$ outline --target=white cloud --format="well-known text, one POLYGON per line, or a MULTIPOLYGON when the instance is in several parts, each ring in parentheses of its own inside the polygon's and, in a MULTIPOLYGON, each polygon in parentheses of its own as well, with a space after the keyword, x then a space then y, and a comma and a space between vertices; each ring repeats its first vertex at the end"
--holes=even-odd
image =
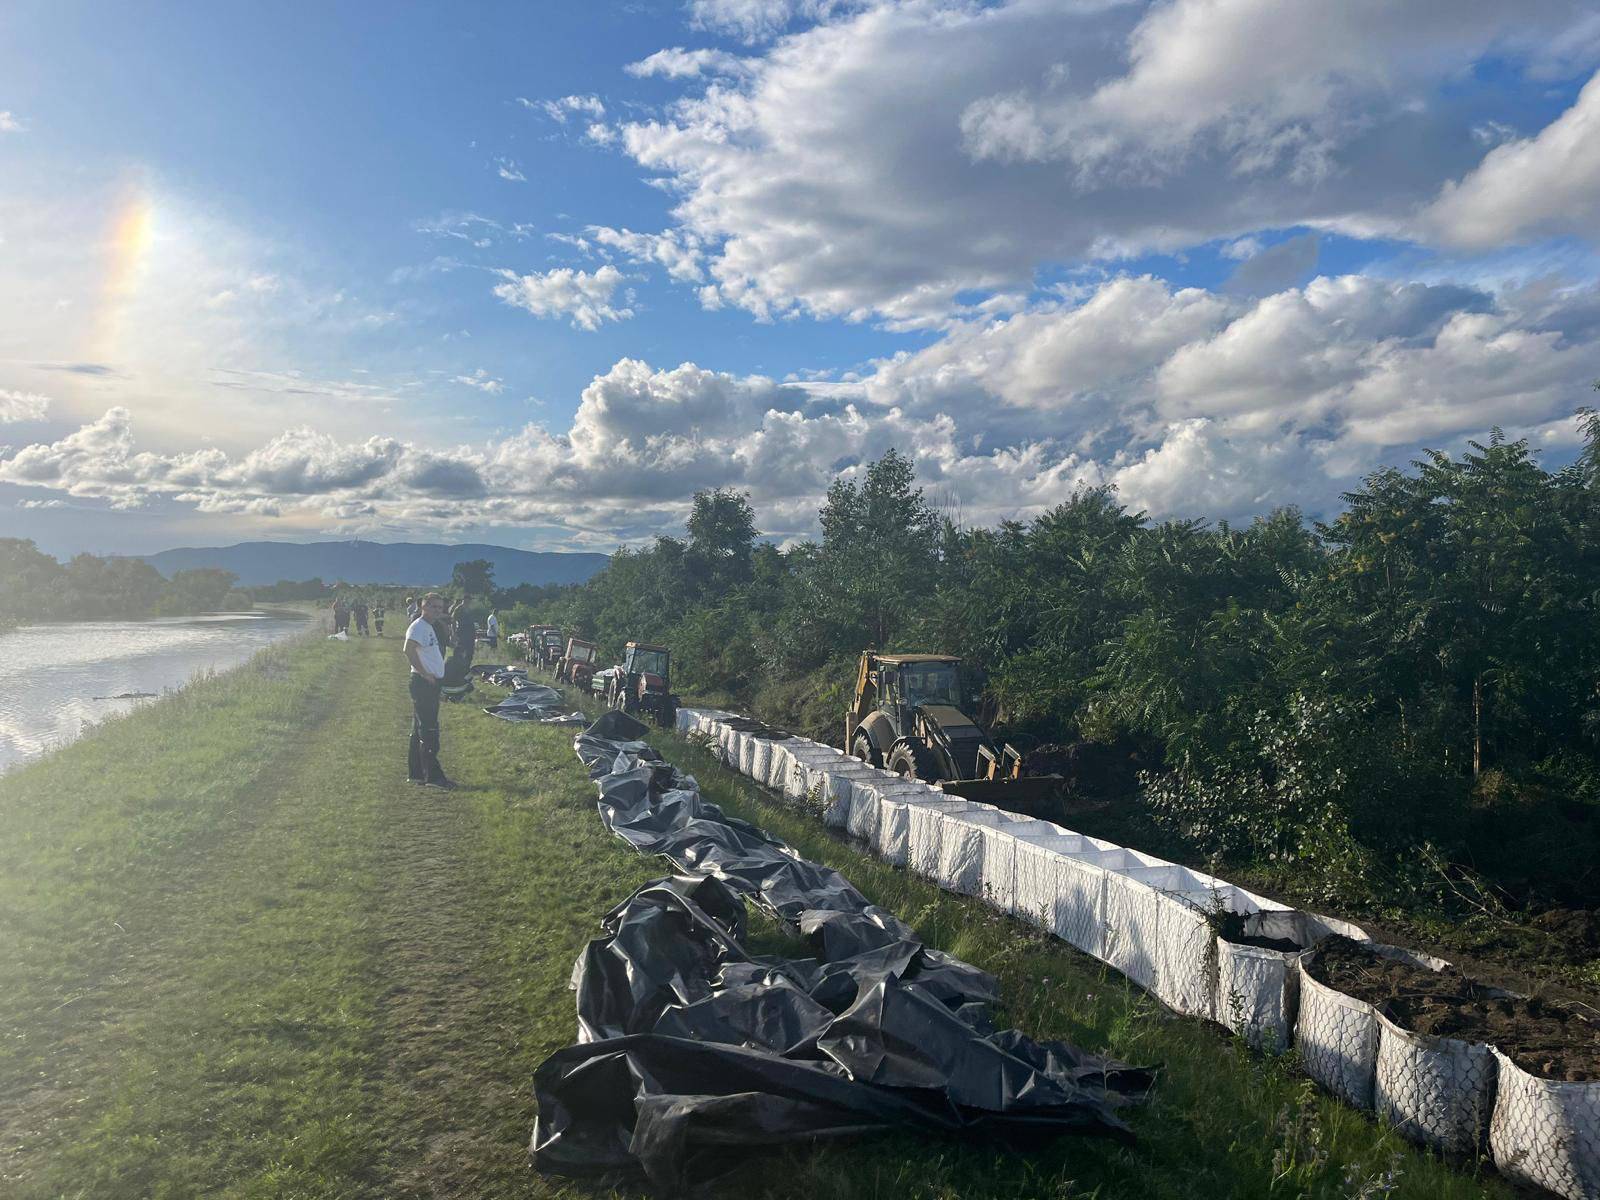
POLYGON ((597 145, 610 145, 618 141, 620 136, 615 129, 601 122, 592 122, 585 128, 584 140, 597 145))
POLYGON ((1592 239, 1600 235, 1600 74, 1593 76, 1570 108, 1534 137, 1504 142, 1492 149, 1478 166, 1461 181, 1449 183, 1423 216, 1423 227, 1450 243, 1475 249, 1493 248, 1504 243, 1549 235, 1574 234, 1592 239))
POLYGON ((0 110, 0 134, 21 132, 26 129, 25 123, 12 112, 8 110, 0 110))
POLYGON ((482 368, 478 368, 469 375, 458 375, 453 377, 453 381, 479 390, 492 395, 503 393, 505 384, 501 380, 492 377, 482 368))
POLYGON ((737 75, 749 69, 748 59, 722 50, 707 48, 687 50, 678 46, 658 51, 625 67, 627 73, 636 77, 661 77, 671 79, 698 78, 704 76, 737 75))
POLYGON ((518 103, 525 108, 542 112, 551 119, 563 124, 575 114, 597 119, 603 118, 606 114, 605 106, 598 96, 591 95, 569 95, 553 100, 532 100, 518 96, 518 103))
POLYGON ((49 398, 44 395, 0 388, 0 424, 42 420, 45 416, 50 404, 49 398))
MULTIPOLYGON (((1037 515, 1085 484, 1115 484, 1124 502, 1155 514, 1243 519, 1288 502, 1325 514, 1359 475, 1384 462, 1406 462, 1423 446, 1453 447, 1497 424, 1571 451, 1571 415, 1600 371, 1600 289, 1550 284, 1501 294, 1353 276, 1324 278, 1259 299, 1173 287, 1152 278, 1114 278, 1076 303, 1051 303, 1001 318, 960 323, 923 351, 891 357, 856 383, 786 383, 683 364, 666 370, 626 357, 590 381, 564 434, 533 425, 484 445, 449 448, 395 437, 339 438, 299 426, 241 454, 212 449, 161 455, 138 448, 127 409, 115 409, 59 439, 0 453, 0 481, 133 507, 163 496, 213 512, 269 513, 351 529, 457 529, 530 525, 567 531, 572 545, 642 539, 677 527, 696 488, 734 486, 751 492, 762 528, 781 537, 813 536, 816 510, 830 481, 895 447, 915 457, 920 483, 975 524, 1037 515)), ((490 377, 480 370, 458 380, 473 387, 490 377)))
POLYGON ((1487 56, 1529 65, 1593 15, 1581 0, 1466 0, 1446 6, 1421 0, 1172 0, 1168 3, 1061 4, 1030 0, 985 4, 922 2, 800 13, 824 23, 799 27, 793 4, 709 3, 692 10, 701 21, 753 38, 793 30, 751 58, 745 74, 698 86, 658 119, 623 124, 625 149, 677 195, 676 226, 705 244, 716 299, 765 317, 792 312, 914 325, 948 319, 972 293, 1027 289, 1040 265, 1163 250, 1294 226, 1355 234, 1406 230, 1444 182, 1470 172, 1486 152, 1471 131, 1495 116, 1487 91, 1464 98, 1456 82, 1487 56))
POLYGON ((691 0, 689 7, 692 22, 700 27, 742 38, 750 43, 775 36, 795 22, 823 20, 837 12, 862 6, 867 0, 691 0))
MULTIPOLYGON (((603 226, 589 226, 586 231, 595 245, 614 250, 633 263, 653 263, 666 269, 670 277, 680 282, 701 283, 704 279, 702 246, 693 234, 673 230, 652 234, 603 226)), ((588 249, 589 243, 584 241, 583 248, 588 249)))
POLYGON ((605 322, 626 320, 634 314, 630 308, 613 306, 613 296, 625 277, 613 266, 607 265, 590 274, 570 267, 519 275, 514 271, 503 269, 496 272, 505 282, 495 285, 493 293, 505 302, 542 318, 570 316, 573 327, 593 331, 605 322))
POLYGON ((494 160, 498 176, 504 180, 516 182, 526 182, 526 177, 515 160, 504 157, 498 157, 494 160))

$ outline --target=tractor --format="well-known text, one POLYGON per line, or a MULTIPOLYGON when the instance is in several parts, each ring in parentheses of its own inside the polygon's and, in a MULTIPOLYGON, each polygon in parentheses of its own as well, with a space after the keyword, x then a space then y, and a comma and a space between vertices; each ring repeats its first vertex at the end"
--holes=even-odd
POLYGON ((559 626, 546 626, 543 631, 541 644, 538 649, 538 664, 548 669, 553 669, 561 658, 566 640, 559 626))
POLYGON ((679 699, 670 690, 670 652, 666 647, 630 641, 626 644, 623 663, 593 677, 590 688, 602 674, 606 675, 605 692, 607 704, 630 714, 648 714, 662 727, 671 727, 675 722, 679 699))
POLYGON ((854 756, 870 764, 938 786, 947 793, 1021 813, 1044 814, 1054 800, 1062 781, 1057 775, 1023 776, 1021 754, 1012 746, 997 747, 986 730, 964 713, 959 657, 928 654, 882 654, 868 650, 861 655, 853 704, 845 717, 845 744, 854 756))
POLYGON ((556 679, 584 690, 588 689, 598 655, 598 647, 596 643, 572 636, 567 642, 564 653, 556 665, 555 672, 556 679))
POLYGON ((550 631, 554 631, 559 637, 559 628, 549 625, 532 625, 527 629, 526 638, 525 658, 528 662, 537 665, 542 664, 546 637, 550 631))

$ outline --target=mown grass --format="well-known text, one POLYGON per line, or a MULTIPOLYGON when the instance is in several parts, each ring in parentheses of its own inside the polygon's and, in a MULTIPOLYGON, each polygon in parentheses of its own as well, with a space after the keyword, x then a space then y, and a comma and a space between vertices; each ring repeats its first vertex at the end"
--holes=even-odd
MULTIPOLYGON (((574 1038, 570 966, 606 911, 664 865, 635 855, 602 829, 568 732, 495 722, 473 706, 445 706, 444 762, 464 787, 446 796, 401 781, 409 709, 396 640, 294 643, 158 703, 0 781, 0 1196, 216 1196, 254 1197, 593 1196, 606 1189, 538 1176, 526 1166, 534 1066, 574 1038)), ((837 867, 936 943, 1000 974, 1013 1023, 1137 1061, 1167 1064, 1154 1103, 1134 1117, 1136 1145, 1068 1138, 1027 1154, 904 1136, 793 1150, 763 1159, 712 1191, 729 1196, 1378 1196, 1398 1154, 1397 1197, 1507 1195, 1501 1185, 1424 1159, 1353 1113, 1309 1095, 1286 1066, 1262 1062, 1206 1027, 1175 1020, 1085 958, 856 852, 714 765, 703 752, 666 736, 662 748, 700 776, 708 795, 837 867)))

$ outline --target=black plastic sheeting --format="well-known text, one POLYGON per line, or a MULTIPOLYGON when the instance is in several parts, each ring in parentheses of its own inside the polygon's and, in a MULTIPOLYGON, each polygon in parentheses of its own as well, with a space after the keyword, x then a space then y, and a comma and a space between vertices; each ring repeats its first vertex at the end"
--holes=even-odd
POLYGON ((582 712, 566 712, 564 698, 560 691, 550 686, 529 682, 525 677, 508 674, 504 676, 488 675, 490 682, 500 682, 503 677, 508 681, 501 686, 511 686, 517 689, 496 704, 483 710, 490 715, 509 721, 564 725, 583 725, 588 720, 582 712))
POLYGON ((910 927, 867 901, 838 871, 801 859, 789 846, 701 798, 694 780, 664 762, 641 740, 647 727, 613 711, 575 738, 575 748, 598 784, 600 814, 610 829, 642 852, 664 855, 687 874, 649 882, 604 918, 605 936, 590 942, 574 968, 580 1042, 546 1059, 534 1076, 539 1110, 530 1152, 538 1169, 567 1175, 642 1171, 657 1187, 678 1192, 731 1169, 750 1148, 906 1128, 1024 1143, 1066 1132, 1132 1137, 1115 1110, 1147 1096, 1155 1075, 1054 1041, 1038 1042, 1015 1030, 994 1033, 988 1012, 998 993, 994 976, 922 943, 910 927), (790 960, 747 952, 745 898, 804 934, 816 957, 790 960))

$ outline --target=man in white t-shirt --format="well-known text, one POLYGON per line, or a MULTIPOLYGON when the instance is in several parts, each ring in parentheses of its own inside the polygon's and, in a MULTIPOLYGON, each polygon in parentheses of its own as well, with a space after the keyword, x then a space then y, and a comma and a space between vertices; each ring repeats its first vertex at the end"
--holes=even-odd
POLYGON ((440 686, 445 667, 444 654, 432 622, 444 617, 445 601, 439 593, 429 592, 422 599, 419 615, 406 630, 404 652, 411 668, 409 687, 414 709, 414 720, 408 753, 408 778, 413 783, 448 790, 456 786, 445 775, 438 761, 440 745, 440 686))
POLYGON ((495 612, 491 610, 486 620, 486 639, 490 648, 497 648, 499 625, 495 612))

